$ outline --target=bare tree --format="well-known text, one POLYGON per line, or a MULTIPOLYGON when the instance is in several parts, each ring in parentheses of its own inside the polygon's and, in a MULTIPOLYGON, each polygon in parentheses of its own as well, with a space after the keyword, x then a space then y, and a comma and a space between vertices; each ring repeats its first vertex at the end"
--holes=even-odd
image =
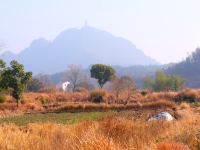
POLYGON ((116 94, 116 97, 119 98, 120 93, 126 91, 127 95, 127 101, 131 96, 131 94, 134 89, 135 91, 135 86, 134 82, 132 78, 128 76, 123 76, 119 78, 116 78, 113 82, 112 87, 116 94))
POLYGON ((41 82, 42 82, 44 86, 49 87, 47 86, 51 86, 51 82, 48 75, 46 75, 41 73, 37 75, 36 78, 37 79, 41 82))
POLYGON ((115 78, 115 80, 113 80, 112 84, 112 88, 116 96, 116 98, 119 98, 120 93, 123 89, 122 90, 121 82, 120 78, 115 78))
POLYGON ((85 74, 83 74, 82 78, 81 76, 80 86, 85 89, 90 90, 94 88, 94 85, 92 83, 92 79, 89 75, 85 74))
POLYGON ((78 65, 73 64, 69 65, 69 67, 67 73, 67 77, 69 80, 72 87, 72 91, 75 92, 82 81, 83 76, 82 69, 81 65, 78 65))

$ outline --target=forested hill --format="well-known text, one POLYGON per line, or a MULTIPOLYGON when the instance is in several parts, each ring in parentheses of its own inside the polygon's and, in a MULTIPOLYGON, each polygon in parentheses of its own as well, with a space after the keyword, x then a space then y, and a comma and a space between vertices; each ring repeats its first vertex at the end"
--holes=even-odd
POLYGON ((177 74, 182 76, 186 81, 186 85, 190 87, 199 88, 200 86, 200 48, 197 48, 196 51, 195 51, 183 61, 179 63, 173 65, 169 67, 166 71, 169 74, 177 74))

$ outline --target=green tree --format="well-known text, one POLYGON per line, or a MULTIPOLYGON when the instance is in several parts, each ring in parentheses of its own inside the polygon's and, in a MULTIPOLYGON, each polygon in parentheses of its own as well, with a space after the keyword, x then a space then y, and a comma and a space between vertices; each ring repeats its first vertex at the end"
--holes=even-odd
POLYGON ((1 59, 0 60, 0 72, 2 72, 5 67, 6 63, 1 59))
POLYGON ((180 76, 179 75, 175 75, 175 81, 174 86, 174 90, 177 91, 183 88, 184 84, 185 84, 185 80, 180 76))
POLYGON ((164 72, 165 71, 159 70, 156 72, 156 77, 154 87, 155 91, 161 91, 166 89, 167 78, 164 72))
POLYGON ((179 76, 177 75, 172 75, 168 76, 168 78, 167 83, 170 90, 176 91, 180 90, 183 86, 185 81, 179 76))
POLYGON ((14 98, 15 98, 17 102, 17 106, 18 108, 19 104, 22 94, 25 89, 27 84, 32 77, 32 72, 25 72, 24 67, 23 65, 18 63, 18 62, 14 60, 15 61, 11 61, 10 66, 5 68, 2 72, 1 77, 0 85, 2 89, 11 89, 11 93, 14 98))
POLYGON ((96 64, 92 66, 90 71, 91 75, 91 77, 97 79, 100 87, 101 89, 105 83, 112 80, 115 76, 115 70, 110 66, 105 65, 101 64, 96 64))
POLYGON ((149 77, 146 77, 144 80, 144 87, 146 88, 150 88, 156 91, 164 91, 169 90, 176 91, 180 90, 183 86, 184 85, 184 81, 182 77, 177 75, 167 75, 161 70, 160 70, 156 72, 156 75, 155 80, 153 80, 149 77))
POLYGON ((153 90, 154 88, 154 83, 155 85, 154 81, 155 80, 153 80, 148 76, 147 75, 144 79, 144 88, 146 89, 153 90))

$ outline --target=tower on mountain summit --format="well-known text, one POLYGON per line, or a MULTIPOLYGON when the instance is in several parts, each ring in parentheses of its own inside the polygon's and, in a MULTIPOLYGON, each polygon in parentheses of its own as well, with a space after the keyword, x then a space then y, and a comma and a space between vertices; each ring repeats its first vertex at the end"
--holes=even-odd
POLYGON ((85 20, 84 25, 84 27, 88 27, 88 24, 87 20, 85 20))

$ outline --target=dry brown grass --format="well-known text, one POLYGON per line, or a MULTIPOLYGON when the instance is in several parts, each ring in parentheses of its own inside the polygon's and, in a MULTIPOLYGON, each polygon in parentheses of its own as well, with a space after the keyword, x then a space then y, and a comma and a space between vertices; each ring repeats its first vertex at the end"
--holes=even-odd
POLYGON ((120 96, 120 99, 115 99, 113 93, 107 92, 103 103, 98 104, 89 102, 88 101, 90 95, 89 91, 85 91, 73 93, 53 92, 55 93, 24 93, 21 105, 19 109, 16 108, 16 104, 10 96, 6 96, 7 102, 0 104, 0 116, 3 117, 22 114, 23 112, 32 111, 80 112, 85 111, 107 111, 111 110, 122 111, 123 113, 96 121, 85 122, 73 125, 45 124, 30 124, 24 127, 19 127, 15 125, 10 125, 6 124, 0 126, 0 149, 35 150, 62 150, 66 149, 73 150, 128 150, 132 149, 143 150, 183 150, 187 149, 196 150, 200 150, 200 110, 198 106, 195 107, 191 104, 183 102, 189 98, 197 100, 200 96, 200 90, 192 90, 191 89, 178 92, 168 92, 150 93, 146 96, 143 96, 138 92, 131 96, 129 100, 125 99, 126 94, 120 96), (156 112, 168 110, 177 120, 170 122, 159 121, 151 122, 146 121, 149 116, 156 112), (127 112, 123 110, 133 110, 137 113, 127 115, 127 112), (174 101, 182 102, 177 104, 174 101))
MULTIPOLYGON (((105 91, 106 93, 101 104, 89 102, 90 98, 91 91, 83 90, 82 91, 73 93, 69 92, 63 93, 65 92, 42 93, 24 93, 21 102, 20 108, 17 108, 15 102, 11 96, 6 95, 7 102, 0 104, 0 110, 9 110, 11 111, 20 110, 24 112, 38 112, 57 111, 55 112, 62 111, 71 112, 94 111, 99 111, 116 110, 118 111, 130 109, 149 109, 172 108, 176 107, 175 101, 181 102, 188 98, 196 97, 196 100, 200 95, 200 90, 187 89, 179 92, 157 92, 147 93, 147 95, 143 96, 140 91, 134 91, 129 99, 127 100, 126 92, 122 92, 117 99, 114 94, 110 91, 105 91)), ((185 103, 180 104, 180 109, 189 109, 190 106, 185 103)))
POLYGON ((174 100, 177 95, 177 92, 153 92, 149 94, 148 94, 146 98, 146 100, 154 100, 163 99, 174 100))
POLYGON ((46 103, 44 102, 48 103, 56 101, 59 102, 64 102, 62 101, 66 102, 71 101, 77 102, 76 101, 82 102, 80 101, 87 101, 89 96, 89 92, 88 91, 85 91, 81 92, 77 92, 73 93, 69 92, 62 92, 46 93, 24 93, 23 97, 23 101, 24 100, 28 102, 39 101, 37 102, 46 103))
POLYGON ((23 149, 30 150, 53 150, 57 149, 62 150, 66 149, 73 150, 127 150, 131 149, 144 150, 155 150, 153 149, 162 150, 170 150, 174 148, 173 150, 186 150, 184 149, 198 150, 200 147, 200 118, 195 114, 191 111, 187 112, 190 116, 189 118, 185 118, 178 121, 168 122, 161 121, 149 122, 141 120, 134 121, 124 117, 115 116, 99 120, 100 121, 93 121, 85 122, 74 125, 45 124, 30 124, 24 127, 20 127, 13 125, 0 125, 0 149, 15 149, 19 150, 23 149))
POLYGON ((14 117, 13 116, 23 115, 23 112, 20 110, 8 110, 4 109, 6 110, 1 110, 0 113, 0 118, 12 117, 10 116, 14 117))
POLYGON ((175 106, 174 102, 170 100, 158 97, 152 98, 144 97, 139 93, 141 92, 136 92, 129 100, 123 99, 115 99, 114 95, 110 92, 106 91, 106 95, 103 98, 103 102, 99 104, 100 103, 95 103, 89 102, 90 96, 90 95, 89 91, 82 91, 84 92, 66 93, 62 92, 48 93, 24 93, 22 98, 20 107, 18 109, 14 100, 10 96, 6 96, 7 100, 7 102, 0 104, 0 110, 17 110, 19 109, 24 112, 37 111, 41 112, 42 111, 66 111, 70 112, 91 111, 100 111, 115 110, 119 111, 129 109, 156 109, 164 107, 168 107, 171 108, 175 106))
POLYGON ((158 144, 158 145, 156 150, 189 150, 188 146, 182 144, 174 143, 162 143, 158 144))
POLYGON ((49 107, 48 106, 47 111, 66 112, 84 112, 101 111, 107 111, 114 110, 118 111, 129 110, 148 109, 154 109, 169 108, 173 109, 176 106, 174 102, 166 100, 159 100, 155 101, 151 101, 143 103, 132 103, 124 105, 125 104, 109 104, 103 103, 99 104, 91 103, 87 102, 89 103, 66 103, 63 105, 55 107, 49 107))
POLYGON ((190 105, 188 103, 184 102, 183 102, 179 105, 180 109, 191 109, 190 105))
POLYGON ((200 101, 200 89, 185 89, 185 90, 178 92, 178 93, 175 99, 177 102, 187 101, 188 102, 195 102, 200 101))

